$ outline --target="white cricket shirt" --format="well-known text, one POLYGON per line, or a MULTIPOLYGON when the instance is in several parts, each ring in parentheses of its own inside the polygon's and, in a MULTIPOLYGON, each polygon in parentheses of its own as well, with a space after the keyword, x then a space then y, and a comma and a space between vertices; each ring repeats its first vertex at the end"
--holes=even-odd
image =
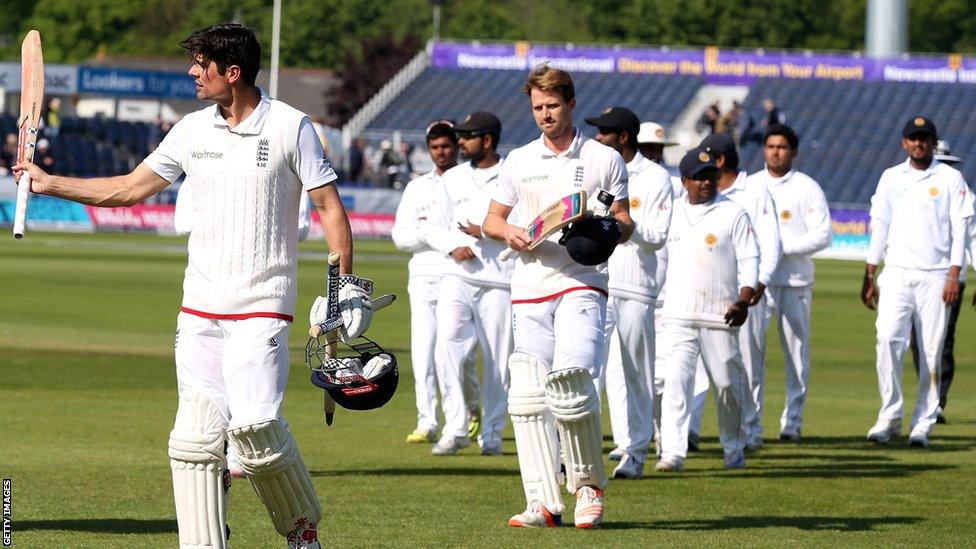
POLYGON ((475 285, 505 289, 509 288, 515 261, 511 259, 503 262, 498 256, 507 247, 505 243, 486 237, 476 238, 461 231, 459 226, 468 224, 482 226, 491 202, 497 191, 498 177, 503 167, 502 160, 488 168, 477 168, 470 162, 464 162, 445 172, 441 189, 445 198, 440 200, 448 207, 442 210, 438 222, 451 241, 451 250, 461 246, 468 246, 476 257, 459 262, 449 258, 447 267, 444 273, 458 276, 475 285))
POLYGON ((207 318, 238 319, 263 316, 292 320, 297 292, 297 255, 299 202, 302 189, 310 190, 334 182, 336 176, 308 117, 299 111, 263 94, 255 110, 234 129, 229 128, 216 105, 188 114, 173 127, 156 150, 146 158, 145 165, 171 183, 184 173, 193 190, 192 227, 188 244, 188 263, 185 273, 182 311, 207 318))
POLYGON ((924 171, 913 169, 907 159, 902 163, 887 169, 879 180, 870 211, 872 230, 867 263, 877 265, 883 256, 886 266, 926 270, 948 270, 950 266, 963 266, 969 220, 973 215, 973 203, 971 194, 963 177, 958 170, 936 160, 924 171))
POLYGON ((434 244, 440 241, 439 236, 443 230, 436 222, 441 206, 438 200, 443 194, 443 177, 433 170, 410 181, 404 191, 397 209, 391 236, 396 247, 401 250, 414 252, 407 266, 410 277, 441 277, 445 272, 451 259, 446 256, 451 250, 445 251, 435 248, 434 244))
POLYGON ((667 321, 712 328, 728 328, 723 318, 729 307, 737 301, 741 287, 756 288, 759 252, 748 215, 742 208, 719 193, 710 203, 693 205, 685 198, 675 201, 667 243, 667 271, 666 278, 667 294, 662 310, 662 316, 667 321))
POLYGON ((749 216, 750 222, 755 232, 760 254, 758 276, 758 282, 766 286, 770 285, 774 273, 780 260, 781 252, 781 246, 776 214, 773 200, 763 184, 748 181, 747 173, 741 170, 732 185, 720 192, 745 210, 749 216))
MULTIPOLYGON (((568 149, 557 155, 546 146, 543 136, 511 152, 506 159, 498 180, 497 192, 493 199, 498 203, 519 209, 520 214, 528 221, 557 200, 582 189, 591 197, 595 197, 600 190, 604 190, 619 200, 628 199, 628 177, 625 162, 615 150, 585 136, 577 129, 574 139, 568 149)), ((557 243, 560 236, 558 232, 532 251, 519 253, 511 282, 513 303, 527 303, 551 300, 572 291, 592 289, 607 295, 607 265, 585 266, 574 261, 563 247, 557 243)))
POLYGON ((668 170, 649 160, 638 152, 626 166, 629 176, 628 192, 630 199, 630 214, 636 225, 631 239, 617 247, 608 261, 610 295, 649 303, 655 300, 658 290, 656 278, 657 258, 655 251, 662 248, 666 240, 671 217, 672 187, 668 170))
POLYGON ((763 185, 772 197, 777 214, 782 254, 772 278, 772 285, 777 286, 803 287, 813 285, 815 278, 815 268, 811 255, 830 246, 832 239, 831 217, 826 197, 818 183, 807 175, 796 170, 791 170, 781 178, 774 178, 766 168, 749 176, 748 182, 763 185))

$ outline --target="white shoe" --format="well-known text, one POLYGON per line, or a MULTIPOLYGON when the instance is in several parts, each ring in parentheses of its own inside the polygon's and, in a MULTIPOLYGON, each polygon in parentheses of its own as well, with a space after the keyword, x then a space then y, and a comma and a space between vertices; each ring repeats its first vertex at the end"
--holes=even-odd
POLYGON ((900 421, 885 421, 879 420, 869 431, 867 435, 867 439, 878 444, 887 444, 891 438, 901 434, 901 425, 900 421))
POLYGON ((574 514, 574 521, 576 528, 587 529, 597 526, 602 520, 604 511, 603 490, 585 484, 576 491, 577 502, 574 514))
POLYGON ((639 478, 643 475, 644 460, 639 460, 628 453, 625 453, 617 466, 613 471, 612 478, 623 479, 634 479, 639 478))
POLYGON ((682 458, 675 457, 674 458, 662 459, 655 465, 655 471, 667 473, 679 473, 684 471, 682 458))
POLYGON ((913 432, 908 439, 908 445, 912 447, 925 448, 929 448, 929 440, 927 434, 919 432, 913 432))
POLYGON ((431 451, 432 455, 455 455, 459 450, 470 446, 470 439, 466 437, 444 437, 433 446, 431 451))
POLYGON ((300 524, 298 529, 291 532, 287 537, 288 549, 321 549, 317 536, 317 523, 308 523, 306 524, 300 524))
POLYGON ((614 449, 610 451, 608 455, 608 459, 612 461, 620 461, 625 453, 624 449, 618 446, 614 449))
POLYGON ((533 501, 528 506, 526 511, 515 515, 510 518, 508 524, 513 527, 532 528, 554 528, 561 525, 561 515, 551 513, 540 501, 533 501))
POLYGON ((724 456, 724 467, 727 469, 746 469, 746 463, 744 451, 740 450, 724 456))

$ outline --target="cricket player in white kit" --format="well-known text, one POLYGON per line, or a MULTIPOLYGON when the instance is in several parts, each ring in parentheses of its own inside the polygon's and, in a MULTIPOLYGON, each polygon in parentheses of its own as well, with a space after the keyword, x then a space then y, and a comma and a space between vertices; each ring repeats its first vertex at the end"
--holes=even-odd
POLYGON ((608 278, 605 263, 589 266, 578 263, 556 241, 556 235, 530 252, 526 229, 506 222, 515 206, 531 218, 549 205, 581 189, 596 197, 601 190, 615 197, 608 210, 618 225, 621 243, 629 238, 634 226, 628 212, 627 174, 625 164, 618 152, 583 136, 574 126, 575 90, 569 73, 542 64, 531 71, 524 91, 529 96, 534 118, 542 133, 539 139, 509 153, 500 176, 498 190, 483 227, 485 234, 520 252, 512 278, 512 298, 514 350, 508 362, 510 371, 509 411, 513 423, 527 510, 512 517, 508 524, 519 527, 557 527, 564 507, 560 493, 559 443, 563 450, 567 488, 576 495, 575 526, 586 529, 601 523, 603 515, 603 491, 608 479, 603 465, 599 398, 593 381, 601 367, 608 278))
MULTIPOLYGON (((776 316, 785 364, 786 401, 780 420, 779 439, 784 440, 800 440, 811 365, 810 352, 810 319, 815 268, 811 255, 830 246, 832 238, 831 219, 826 197, 817 182, 792 166, 798 151, 799 139, 790 127, 774 123, 767 128, 764 138, 765 168, 749 176, 749 184, 761 185, 769 191, 776 208, 782 251, 782 255, 766 291, 767 314, 762 315, 762 332, 766 331, 769 317, 776 316)), ((753 385, 754 396, 759 404, 755 420, 747 427, 750 448, 762 445, 762 419, 764 388, 753 385)), ((762 239, 761 228, 756 229, 762 239)))
POLYGON ((916 339, 919 350, 919 374, 917 400, 913 414, 908 442, 911 446, 926 447, 938 415, 940 366, 949 306, 959 298, 959 277, 964 258, 969 224, 973 215, 973 198, 960 171, 932 158, 938 137, 935 125, 925 117, 919 116, 907 122, 903 131, 902 145, 908 154, 906 162, 887 169, 880 178, 871 206, 872 231, 861 297, 867 307, 874 310, 877 297, 877 368, 881 401, 877 422, 868 432, 868 439, 883 445, 901 433, 904 399, 901 383, 902 366, 913 318, 916 324, 916 339), (875 286, 877 267, 883 257, 885 267, 875 286))
POLYGON ((451 256, 455 259, 443 273, 436 312, 437 339, 435 352, 438 382, 441 391, 445 425, 440 439, 431 450, 433 455, 452 455, 470 444, 466 404, 463 392, 464 363, 470 347, 468 343, 474 333, 482 353, 483 374, 481 403, 484 408, 481 432, 478 439, 482 455, 501 455, 501 432, 505 425, 508 382, 507 362, 512 344, 510 316, 511 299, 510 282, 514 261, 499 258, 505 244, 482 236, 481 228, 492 199, 497 193, 497 181, 503 164, 495 151, 501 134, 501 123, 495 115, 487 112, 474 112, 456 126, 463 162, 445 173, 439 201, 445 206, 437 221, 450 241, 451 256))
POLYGON ((605 365, 603 378, 598 378, 598 392, 602 381, 605 385, 616 454, 620 462, 613 472, 615 478, 638 478, 642 475, 649 445, 653 435, 653 374, 655 355, 655 332, 653 320, 657 294, 656 274, 657 264, 656 251, 664 245, 671 216, 672 189, 668 170, 646 158, 637 149, 636 137, 640 129, 639 118, 626 107, 612 107, 604 111, 599 117, 587 118, 586 122, 598 128, 597 141, 618 151, 627 164, 629 179, 630 212, 636 227, 630 240, 618 246, 608 262, 609 278, 609 292, 604 347, 605 365))
MULTIPOLYGON (((323 512, 297 445, 280 414, 288 372, 288 335, 295 308, 299 200, 304 187, 319 211, 331 250, 342 254, 341 270, 348 273, 352 264, 352 243, 348 220, 333 182, 336 178, 308 116, 265 95, 253 84, 260 65, 260 46, 253 31, 239 24, 219 24, 193 33, 181 43, 194 62, 188 72, 195 80, 198 99, 216 102, 214 106, 189 114, 176 124, 156 150, 129 175, 85 180, 48 175, 30 163, 16 167, 30 172, 34 191, 97 206, 129 206, 162 190, 184 173, 193 187, 195 207, 175 352, 180 401, 169 444, 180 545, 187 548, 227 548, 224 446, 227 440, 236 448, 242 468, 288 546, 318 548, 317 525, 323 512)), ((351 283, 339 289, 344 326, 339 333, 347 341, 362 334, 373 316, 367 292, 351 283)), ((313 307, 310 321, 315 325, 325 319, 325 307, 313 307)))
MULTIPOLYGON (((749 401, 743 403, 743 419, 748 437, 747 446, 754 449, 762 445, 760 418, 762 413, 765 370, 766 332, 769 315, 765 294, 780 260, 781 248, 776 212, 773 201, 764 185, 755 181, 747 181, 747 173, 739 170, 739 159, 735 144, 730 135, 719 133, 706 137, 699 146, 716 156, 716 161, 721 173, 717 188, 720 193, 740 206, 747 212, 757 240, 760 256, 758 272, 758 283, 750 303, 751 308, 747 320, 739 329, 739 347, 748 378, 749 401)), ((703 405, 703 399, 697 402, 703 405)))
MULTIPOLYGON (((426 130, 426 143, 435 167, 431 171, 410 181, 405 189, 398 206, 391 236, 396 247, 414 253, 408 264, 408 291, 411 313, 411 362, 414 376, 417 417, 416 428, 405 438, 408 443, 435 442, 438 438, 437 398, 438 384, 435 363, 435 348, 437 329, 436 309, 443 275, 454 261, 449 255, 454 248, 450 236, 436 222, 440 205, 439 198, 443 196, 443 174, 456 165, 458 145, 454 122, 450 120, 438 120, 431 123, 426 130)), ((463 345, 466 350, 473 348, 475 341, 473 333, 463 345)))
POLYGON ((681 161, 680 168, 687 196, 675 202, 668 237, 667 295, 662 312, 664 322, 663 349, 666 365, 661 424, 661 459, 654 469, 664 472, 681 472, 687 451, 687 437, 696 366, 700 355, 715 390, 720 433, 727 468, 745 468, 744 450, 746 439, 743 420, 747 378, 738 347, 737 329, 746 321, 750 301, 757 283, 759 252, 747 212, 717 191, 719 173, 714 155, 703 149, 691 149, 681 161))

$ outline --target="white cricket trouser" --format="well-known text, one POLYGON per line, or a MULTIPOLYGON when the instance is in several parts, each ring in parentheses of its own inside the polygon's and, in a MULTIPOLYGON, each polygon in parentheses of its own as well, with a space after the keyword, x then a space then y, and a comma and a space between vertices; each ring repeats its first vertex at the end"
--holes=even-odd
POLYGON ((442 437, 468 437, 467 408, 464 396, 464 362, 470 351, 470 341, 472 330, 482 351, 483 364, 482 403, 483 408, 482 425, 479 441, 482 446, 499 446, 507 414, 508 371, 507 362, 512 350, 512 335, 509 319, 511 315, 511 295, 508 289, 477 286, 457 276, 447 276, 442 281, 436 310, 437 324, 437 342, 435 348, 437 377, 441 393, 445 422, 442 437))
POLYGON ((666 321, 663 338, 663 351, 666 355, 667 368, 662 405, 661 429, 662 459, 685 458, 687 454, 687 437, 691 402, 694 386, 694 375, 699 353, 715 390, 720 439, 726 457, 744 449, 746 441, 741 400, 745 393, 746 375, 739 352, 736 330, 687 326, 666 321))
POLYGON ((653 321, 654 304, 612 296, 608 299, 604 337, 604 375, 597 382, 597 393, 601 392, 601 383, 604 379, 614 443, 636 458, 645 461, 648 448, 653 435, 653 395, 647 381, 653 378, 655 351, 655 333, 653 321))
MULTIPOLYGON (((436 309, 441 277, 417 277, 408 279, 408 293, 410 301, 411 319, 411 361, 415 384, 415 394, 417 413, 417 429, 437 431, 439 424, 437 416, 437 392, 438 388, 435 361, 435 349, 437 328, 436 309)), ((480 384, 473 354, 476 341, 472 326, 467 343, 467 357, 464 368, 464 399, 469 409, 478 409, 480 400, 480 384)))
POLYGON ((689 422, 689 431, 694 433, 699 436, 702 431, 701 427, 706 403, 710 386, 709 378, 700 354, 697 360, 694 377, 694 382, 691 415, 689 422))
POLYGON ((802 428, 802 418, 807 396, 810 371, 810 324, 812 293, 811 286, 800 287, 772 286, 767 289, 768 305, 772 314, 777 320, 785 365, 786 398, 783 412, 780 419, 781 430, 794 428, 798 430, 802 428))
POLYGON ((903 359, 909 344, 909 334, 913 320, 916 325, 916 340, 919 350, 919 374, 917 400, 912 419, 912 434, 929 434, 935 424, 938 411, 941 358, 949 309, 942 298, 947 276, 946 271, 931 271, 886 267, 877 280, 880 292, 876 324, 877 332, 877 366, 881 404, 878 421, 901 422, 904 398, 901 383, 903 359))
POLYGON ((178 316, 175 355, 178 388, 180 392, 190 391, 205 395, 211 399, 230 429, 279 418, 289 371, 288 338, 291 324, 285 320, 259 317, 240 320, 223 320, 209 319, 181 312, 178 316))
POLYGON ((550 371, 579 367, 587 369, 595 380, 600 376, 603 365, 603 347, 606 310, 606 296, 592 290, 581 290, 567 293, 554 299, 535 303, 512 303, 512 322, 514 341, 514 351, 529 354, 550 365, 550 371))

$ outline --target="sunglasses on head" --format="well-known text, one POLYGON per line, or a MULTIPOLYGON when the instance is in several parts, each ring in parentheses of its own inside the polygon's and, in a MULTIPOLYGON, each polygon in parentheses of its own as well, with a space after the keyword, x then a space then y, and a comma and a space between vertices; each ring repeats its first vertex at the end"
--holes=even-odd
POLYGON ((446 126, 450 129, 453 130, 455 126, 455 122, 453 120, 445 119, 437 120, 430 123, 427 127, 425 131, 425 135, 429 135, 433 129, 439 126, 446 126))

